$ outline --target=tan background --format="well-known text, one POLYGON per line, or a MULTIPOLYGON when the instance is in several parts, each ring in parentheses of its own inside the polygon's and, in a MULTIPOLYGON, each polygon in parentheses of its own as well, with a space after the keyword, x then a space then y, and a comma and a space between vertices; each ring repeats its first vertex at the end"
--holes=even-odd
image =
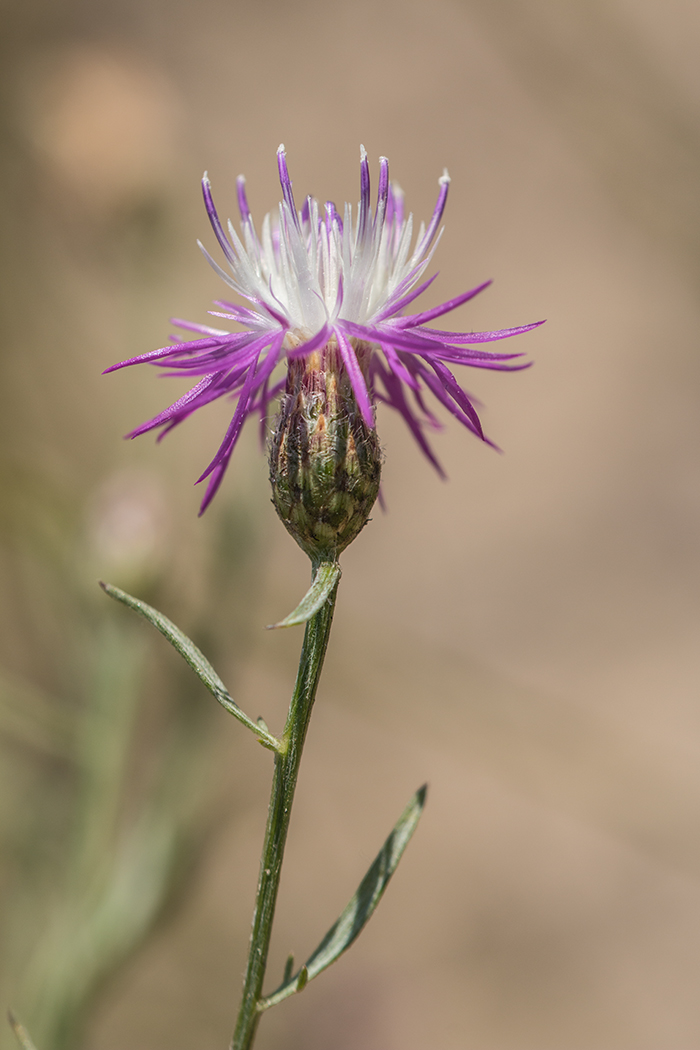
MULTIPOLYGON (((277 205, 275 147, 284 141, 297 194, 356 201, 360 141, 373 161, 385 153, 416 217, 428 217, 444 165, 453 178, 432 303, 493 276, 495 285, 453 319, 456 328, 502 327, 548 318, 546 327, 520 341, 537 363, 525 374, 467 376, 501 457, 452 424, 434 442, 450 476, 445 485, 430 471, 399 421, 380 411, 386 504, 346 556, 337 622, 300 785, 275 938, 273 974, 291 947, 304 956, 336 917, 415 786, 428 779, 431 793, 422 826, 370 928, 336 968, 262 1021, 259 1050, 644 1050, 700 1047, 700 726, 699 680, 700 372, 698 357, 700 246, 700 11, 690 0, 462 0, 359 0, 355 4, 140 0, 18 5, 5 8, 2 296, 5 305, 0 418, 7 470, 69 495, 78 520, 87 522, 105 487, 136 475, 158 492, 167 526, 156 546, 167 570, 194 602, 211 523, 197 521, 198 492, 191 485, 217 443, 227 409, 218 405, 155 447, 149 437, 125 445, 119 436, 174 398, 177 386, 147 370, 99 377, 112 361, 163 344, 170 314, 202 320, 220 287, 195 248, 197 235, 211 245, 197 183, 206 167, 223 214, 235 210, 234 177, 244 171, 255 218, 277 205)), ((268 781, 268 758, 222 716, 214 772, 224 816, 185 904, 106 993, 90 1032, 94 1050, 210 1050, 227 1045, 242 971, 268 781)), ((266 492, 266 467, 250 432, 236 456, 218 501, 250 507, 265 556, 251 613, 262 626, 287 612, 306 587, 305 560, 275 520, 266 492)), ((300 638, 260 632, 227 669, 242 705, 280 727, 300 638)), ((29 647, 31 607, 16 616, 9 580, 3 644, 6 664, 41 675, 43 658, 29 647)), ((86 540, 81 563, 87 580, 110 571, 86 540)))

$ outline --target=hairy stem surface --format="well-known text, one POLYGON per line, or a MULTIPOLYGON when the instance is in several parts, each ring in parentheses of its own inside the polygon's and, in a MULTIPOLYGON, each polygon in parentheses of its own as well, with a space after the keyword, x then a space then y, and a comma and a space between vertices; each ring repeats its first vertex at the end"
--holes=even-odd
POLYGON ((275 755, 275 767, 253 921, 250 948, 241 1005, 230 1050, 248 1050, 252 1047, 261 1013, 262 990, 286 839, 303 747, 330 634, 337 590, 337 584, 326 602, 311 618, 306 626, 297 677, 282 740, 285 746, 284 752, 275 755))

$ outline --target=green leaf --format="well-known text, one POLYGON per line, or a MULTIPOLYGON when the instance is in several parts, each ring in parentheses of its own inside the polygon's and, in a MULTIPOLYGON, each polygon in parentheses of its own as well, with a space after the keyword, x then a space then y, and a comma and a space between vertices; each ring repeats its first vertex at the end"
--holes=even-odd
POLYGON ((223 682, 210 663, 195 644, 175 625, 161 613, 144 602, 109 584, 100 581, 100 586, 111 597, 137 612, 157 629, 181 655, 215 698, 225 709, 255 734, 263 745, 274 751, 281 752, 283 747, 280 741, 268 731, 264 723, 260 724, 249 718, 235 702, 230 695, 223 682))
POLYGON ((273 629, 289 627, 304 624, 322 607, 336 586, 341 576, 341 570, 338 562, 321 562, 314 574, 311 586, 302 600, 293 612, 282 620, 274 624, 268 625, 267 629, 273 629))
POLYGON ((294 955, 290 954, 286 960, 283 979, 283 984, 289 981, 293 972, 294 966, 294 955))
POLYGON ((301 969, 297 977, 295 992, 301 992, 308 982, 309 976, 308 969, 305 964, 301 969))
POLYGON ((285 972, 285 980, 277 990, 259 1001, 259 1010, 265 1010, 297 992, 329 966, 353 943, 373 913, 386 888, 417 825, 425 804, 427 785, 423 785, 416 793, 403 813, 346 908, 301 969, 294 975, 285 972))
POLYGON ((24 1027, 17 1019, 11 1011, 8 1011, 8 1021, 13 1031, 22 1050, 36 1050, 36 1049, 28 1033, 24 1027))

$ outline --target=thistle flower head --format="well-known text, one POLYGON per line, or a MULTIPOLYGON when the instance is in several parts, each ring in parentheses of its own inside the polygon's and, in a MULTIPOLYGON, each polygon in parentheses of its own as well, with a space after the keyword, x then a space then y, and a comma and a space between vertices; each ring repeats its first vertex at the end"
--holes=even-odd
MULTIPOLYGON (((233 416, 220 447, 199 481, 209 479, 201 510, 209 504, 221 482, 246 418, 257 415, 264 431, 270 405, 286 390, 280 419, 290 420, 290 396, 307 390, 299 377, 314 372, 312 355, 321 352, 334 367, 343 387, 342 405, 350 406, 368 433, 375 431, 375 403, 381 402, 400 412, 427 459, 443 474, 424 432, 441 426, 424 399, 430 394, 478 438, 487 441, 473 403, 450 369, 455 365, 504 370, 527 367, 513 362, 520 353, 497 353, 482 348, 485 344, 525 332, 541 323, 484 332, 449 332, 430 326, 434 320, 464 304, 489 285, 489 280, 432 309, 411 314, 405 311, 435 279, 422 280, 441 235, 440 227, 450 181, 446 171, 440 179, 437 201, 430 221, 413 234, 413 217, 404 213, 403 193, 389 181, 388 161, 381 157, 376 205, 372 208, 367 153, 361 148, 360 199, 356 212, 346 203, 342 215, 330 201, 322 207, 310 196, 298 211, 282 145, 277 155, 282 197, 276 218, 267 215, 258 234, 250 214, 243 176, 237 180, 240 232, 229 222, 225 231, 214 205, 208 176, 202 182, 206 211, 228 268, 223 268, 200 246, 211 266, 246 305, 221 299, 212 314, 238 326, 236 332, 176 319, 172 323, 198 336, 124 361, 106 371, 144 362, 167 366, 169 374, 187 376, 197 381, 190 391, 152 419, 131 431, 130 438, 159 427, 162 436, 199 408, 223 396, 236 401, 233 416), (289 376, 277 380, 275 367, 286 361, 289 376)), ((273 438, 273 461, 283 443, 273 438)))

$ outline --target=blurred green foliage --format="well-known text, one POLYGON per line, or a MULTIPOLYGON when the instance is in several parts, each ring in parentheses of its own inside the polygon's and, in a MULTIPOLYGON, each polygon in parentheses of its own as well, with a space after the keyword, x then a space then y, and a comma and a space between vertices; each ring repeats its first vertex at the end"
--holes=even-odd
MULTIPOLYGON (((154 930, 185 888, 213 825, 205 804, 213 800, 214 782, 209 772, 213 704, 195 678, 142 623, 107 599, 84 569, 89 547, 81 514, 63 494, 18 469, 4 474, 5 505, 0 550, 6 588, 2 603, 12 623, 13 667, 0 671, 0 963, 4 993, 40 1049, 80 1047, 87 1017, 101 989, 154 930)), ((185 594, 177 599, 190 632, 213 658, 225 639, 241 648, 246 627, 224 595, 248 592, 257 566, 255 529, 245 504, 221 509, 215 524, 214 550, 197 615, 185 594)), ((144 597, 167 606, 173 598, 166 564, 155 574, 135 561, 121 575, 144 597)), ((14 1046, 9 1028, 0 1035, 1 1047, 14 1046)))

